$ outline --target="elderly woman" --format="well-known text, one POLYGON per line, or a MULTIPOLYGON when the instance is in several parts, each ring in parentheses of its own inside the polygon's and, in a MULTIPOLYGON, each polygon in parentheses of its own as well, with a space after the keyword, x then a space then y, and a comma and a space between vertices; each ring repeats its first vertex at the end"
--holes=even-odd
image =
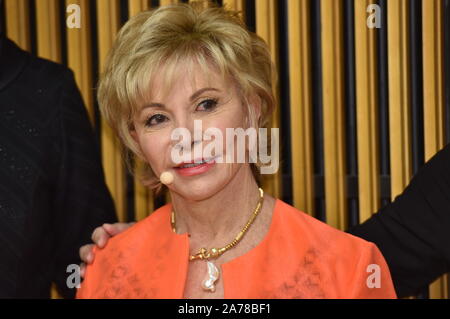
POLYGON ((194 147, 206 147, 215 141, 195 132, 194 123, 201 121, 202 133, 212 128, 226 136, 226 129, 257 128, 264 126, 274 106, 272 91, 274 73, 267 45, 256 35, 247 30, 236 13, 219 8, 201 8, 194 5, 179 4, 141 13, 127 22, 120 32, 111 52, 99 86, 98 95, 101 111, 130 153, 145 162, 148 168, 142 179, 151 188, 168 187, 172 203, 159 208, 148 217, 110 240, 105 248, 95 250, 95 261, 87 267, 85 277, 77 296, 81 298, 396 298, 386 263, 375 245, 335 229, 264 193, 257 185, 261 161, 251 162, 247 145, 245 162, 223 160, 235 158, 236 145, 227 141, 209 157, 195 157, 194 147), (176 128, 183 128, 194 135, 194 141, 179 143, 172 137, 176 128), (181 163, 174 160, 175 149, 183 154, 184 159, 181 163))

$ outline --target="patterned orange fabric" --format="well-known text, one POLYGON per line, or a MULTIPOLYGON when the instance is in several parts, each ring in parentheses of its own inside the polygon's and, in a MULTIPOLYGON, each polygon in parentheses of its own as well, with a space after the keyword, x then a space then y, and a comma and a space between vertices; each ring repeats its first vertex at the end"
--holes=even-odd
MULTIPOLYGON (((335 229, 315 219, 278 199, 275 206, 269 231, 261 242, 249 252, 221 265, 221 274, 224 285, 224 297, 242 299, 253 298, 257 299, 272 298, 396 298, 388 267, 382 255, 374 244, 335 229)), ((77 293, 77 298, 183 298, 184 286, 188 270, 189 240, 187 234, 176 234, 172 231, 170 222, 171 204, 167 204, 142 221, 134 225, 124 232, 110 239, 105 249, 96 249, 95 261, 87 267, 85 279, 77 293)))

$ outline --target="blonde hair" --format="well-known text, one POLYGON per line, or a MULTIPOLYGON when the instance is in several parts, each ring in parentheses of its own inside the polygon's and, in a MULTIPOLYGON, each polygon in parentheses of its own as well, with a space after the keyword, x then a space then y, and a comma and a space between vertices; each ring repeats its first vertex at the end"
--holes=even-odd
MULTIPOLYGON (((125 159, 130 173, 137 174, 132 166, 132 160, 145 160, 138 145, 129 132, 133 129, 132 122, 135 114, 148 98, 151 84, 155 76, 161 77, 161 73, 155 74, 163 64, 165 68, 162 77, 164 90, 168 90, 176 74, 177 64, 185 62, 192 67, 195 63, 205 71, 212 67, 219 72, 223 79, 231 78, 236 84, 249 118, 251 127, 264 127, 275 106, 272 86, 277 77, 267 44, 253 32, 248 31, 237 12, 212 5, 206 6, 201 1, 188 4, 175 4, 140 13, 132 18, 122 27, 108 56, 104 71, 100 78, 97 95, 101 114, 119 137, 125 148, 125 159), (256 120, 255 110, 248 101, 248 97, 257 95, 261 103, 261 116, 256 120)), ((143 184, 153 188, 160 188, 159 180, 153 173, 149 164, 145 162, 145 168, 140 177, 143 184)), ((256 168, 252 165, 252 169, 257 180, 259 179, 256 168)))

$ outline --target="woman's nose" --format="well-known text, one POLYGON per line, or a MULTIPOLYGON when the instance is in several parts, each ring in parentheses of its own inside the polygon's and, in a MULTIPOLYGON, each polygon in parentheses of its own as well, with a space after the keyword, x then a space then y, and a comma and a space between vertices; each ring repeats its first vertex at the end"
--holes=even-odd
POLYGON ((191 150, 197 145, 203 141, 201 140, 194 140, 193 135, 188 141, 183 135, 183 139, 181 140, 173 140, 173 147, 181 151, 185 151, 191 149, 191 150))
POLYGON ((182 135, 182 140, 178 139, 174 140, 173 146, 178 150, 184 153, 184 152, 193 153, 195 147, 202 142, 203 138, 202 124, 198 122, 199 120, 194 121, 193 119, 186 117, 177 117, 179 118, 175 121, 176 125, 175 129, 179 130, 183 134, 175 134, 178 136, 182 135))

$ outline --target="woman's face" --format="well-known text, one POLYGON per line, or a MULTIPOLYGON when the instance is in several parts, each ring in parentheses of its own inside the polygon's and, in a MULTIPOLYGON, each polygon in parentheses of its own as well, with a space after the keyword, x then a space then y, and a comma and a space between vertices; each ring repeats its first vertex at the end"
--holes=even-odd
MULTIPOLYGON (((213 72, 209 73, 207 77, 201 72, 201 68, 197 68, 198 72, 194 72, 194 76, 181 71, 166 96, 162 96, 161 81, 155 80, 151 89, 152 101, 146 104, 136 116, 133 121, 135 130, 130 133, 138 143, 143 155, 158 178, 165 171, 170 171, 174 176, 174 182, 167 187, 184 197, 193 200, 201 200, 210 197, 225 187, 234 177, 242 175, 237 173, 244 166, 249 169, 249 163, 227 163, 225 159, 227 155, 226 138, 226 128, 247 128, 246 111, 235 87, 231 82, 224 82, 218 74, 213 72), (223 147, 212 153, 213 157, 222 156, 222 163, 211 162, 193 167, 177 164, 173 156, 174 146, 183 156, 184 162, 197 160, 199 152, 194 155, 194 147, 183 141, 183 147, 176 146, 180 141, 171 139, 172 131, 177 128, 185 128, 191 133, 193 145, 204 148, 213 141, 194 138, 194 120, 201 120, 202 135, 209 128, 214 128, 222 133, 223 139, 222 143, 223 147)), ((203 160, 210 160, 202 155, 203 160)))

